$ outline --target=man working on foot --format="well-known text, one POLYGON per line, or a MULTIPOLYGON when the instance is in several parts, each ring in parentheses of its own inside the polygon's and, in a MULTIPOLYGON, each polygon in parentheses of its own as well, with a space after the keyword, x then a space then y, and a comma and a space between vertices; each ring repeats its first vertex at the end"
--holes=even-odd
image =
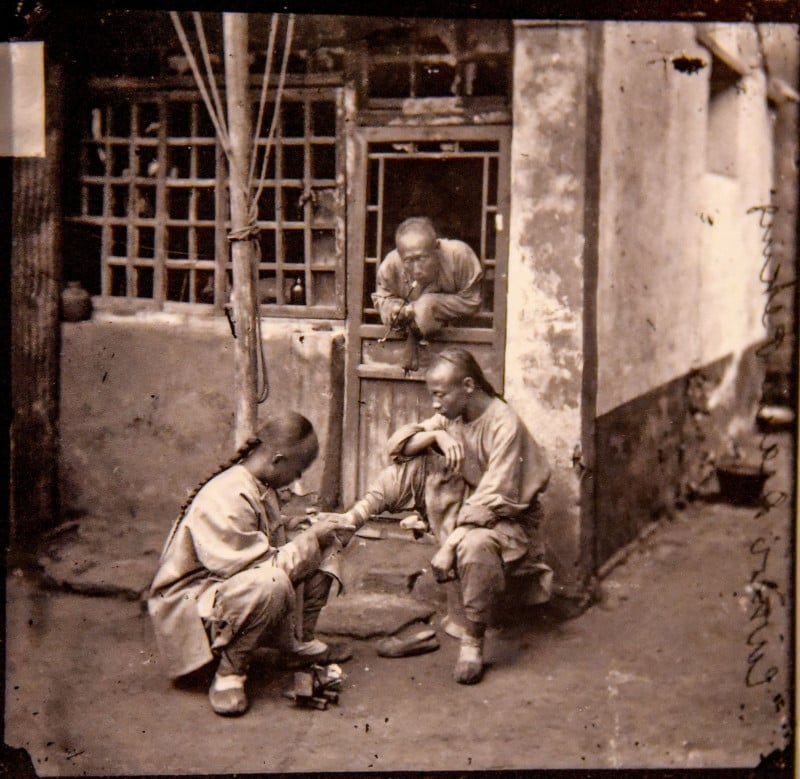
POLYGON ((318 441, 310 421, 295 412, 288 412, 267 422, 216 475, 202 483, 184 504, 166 542, 149 594, 148 605, 160 651, 170 677, 177 680, 216 662, 216 672, 209 691, 210 707, 219 715, 239 716, 249 708, 245 688, 248 668, 256 650, 265 645, 283 650, 286 657, 311 663, 332 661, 330 647, 313 636, 317 617, 328 596, 332 578, 320 568, 326 558, 348 540, 352 531, 338 528, 334 517, 320 520, 287 541, 275 490, 294 482, 318 455, 318 441), (295 635, 296 586, 304 585, 302 641, 295 635))
POLYGON ((362 498, 344 515, 343 521, 358 528, 371 516, 383 512, 418 511, 426 520, 442 546, 431 562, 438 581, 457 578, 467 619, 453 678, 466 685, 479 681, 483 672, 483 637, 508 577, 537 572, 549 583, 550 570, 543 562, 537 538, 539 519, 539 496, 547 486, 550 472, 543 452, 514 411, 495 392, 470 352, 452 347, 435 356, 426 377, 435 415, 421 423, 402 426, 390 438, 388 446, 393 463, 381 472, 362 498))
POLYGON ((388 253, 378 269, 376 292, 371 296, 384 324, 399 332, 409 331, 426 339, 436 334, 447 323, 475 313, 479 309, 482 272, 480 262, 472 249, 461 240, 440 239, 430 219, 423 217, 413 217, 401 222, 395 233, 396 249, 388 253))

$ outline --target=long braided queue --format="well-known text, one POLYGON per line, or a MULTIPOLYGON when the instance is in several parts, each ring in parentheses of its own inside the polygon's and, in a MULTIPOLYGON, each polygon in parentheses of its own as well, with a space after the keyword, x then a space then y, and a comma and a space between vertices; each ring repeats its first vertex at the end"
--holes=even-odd
POLYGON ((237 450, 233 456, 223 463, 211 474, 197 485, 188 496, 182 504, 168 536, 162 552, 162 556, 171 542, 179 526, 192 502, 202 488, 215 477, 232 466, 240 463, 256 448, 263 442, 259 437, 251 437, 237 450))

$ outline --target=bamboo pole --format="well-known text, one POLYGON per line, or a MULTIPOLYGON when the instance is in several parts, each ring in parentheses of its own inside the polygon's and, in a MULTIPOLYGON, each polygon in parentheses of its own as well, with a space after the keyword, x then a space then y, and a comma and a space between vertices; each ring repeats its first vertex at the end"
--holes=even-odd
MULTIPOLYGON (((231 231, 235 234, 247 227, 249 220, 248 172, 251 147, 251 109, 248 85, 249 78, 248 57, 248 14, 223 12, 223 31, 227 111, 231 150, 231 157, 229 165, 231 231)), ((235 350, 235 443, 238 448, 257 430, 257 365, 256 320, 257 312, 256 289, 255 246, 253 240, 234 240, 232 244, 233 286, 231 300, 236 329, 235 350)))

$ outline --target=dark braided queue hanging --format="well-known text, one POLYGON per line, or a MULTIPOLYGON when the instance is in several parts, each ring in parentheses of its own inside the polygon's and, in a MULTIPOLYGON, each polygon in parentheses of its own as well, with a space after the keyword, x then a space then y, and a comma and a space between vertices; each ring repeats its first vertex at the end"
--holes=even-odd
POLYGON ((223 463, 211 474, 199 483, 195 487, 182 504, 164 546, 164 551, 168 547, 184 516, 194 499, 202 488, 215 477, 232 466, 240 463, 247 458, 249 454, 262 444, 262 440, 257 437, 250 437, 246 441, 228 460, 223 463))

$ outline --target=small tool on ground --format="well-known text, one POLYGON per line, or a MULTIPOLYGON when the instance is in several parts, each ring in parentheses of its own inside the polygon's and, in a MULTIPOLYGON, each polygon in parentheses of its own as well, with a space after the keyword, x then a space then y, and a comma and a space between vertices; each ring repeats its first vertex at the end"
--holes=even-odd
POLYGON ((338 703, 339 694, 345 677, 341 668, 336 664, 326 665, 314 665, 307 671, 295 672, 293 687, 283 693, 284 697, 294 701, 297 705, 325 711, 330 703, 338 703))

